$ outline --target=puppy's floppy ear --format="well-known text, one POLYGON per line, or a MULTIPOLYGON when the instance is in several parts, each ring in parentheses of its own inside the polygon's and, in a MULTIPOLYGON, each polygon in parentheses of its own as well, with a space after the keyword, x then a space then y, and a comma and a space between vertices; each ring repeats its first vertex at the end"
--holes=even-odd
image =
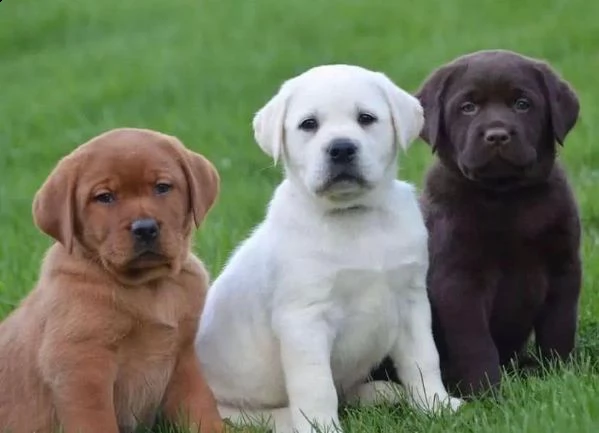
POLYGON ((432 151, 435 152, 443 134, 444 123, 443 114, 445 94, 450 78, 456 69, 454 65, 449 64, 441 67, 429 75, 425 80, 415 95, 423 105, 425 122, 420 137, 432 147, 432 151))
POLYGON ((188 149, 175 137, 170 137, 178 149, 181 156, 181 165, 188 185, 189 197, 189 204, 195 226, 198 228, 208 212, 214 204, 218 196, 220 189, 220 178, 218 172, 213 164, 205 157, 188 149))
POLYGON ((551 123, 555 139, 562 145, 567 135, 577 122, 580 110, 580 106, 578 98, 575 92, 570 85, 559 76, 547 63, 539 62, 537 66, 540 81, 544 89, 545 97, 549 107, 551 123))
POLYGON ((278 161, 284 148, 285 133, 284 124, 288 102, 291 94, 291 87, 293 79, 285 82, 280 88, 277 94, 270 99, 255 115, 252 122, 254 133, 254 138, 262 150, 267 154, 272 157, 275 165, 278 161))
POLYGON ((413 96, 399 87, 387 76, 380 72, 375 72, 376 79, 384 94, 390 109, 393 125, 398 143, 405 152, 410 145, 419 135, 424 124, 423 109, 419 101, 413 96))
POLYGON ((68 252, 72 252, 75 235, 76 191, 77 166, 72 156, 67 156, 61 160, 53 170, 35 195, 32 207, 33 221, 40 230, 62 244, 68 252))

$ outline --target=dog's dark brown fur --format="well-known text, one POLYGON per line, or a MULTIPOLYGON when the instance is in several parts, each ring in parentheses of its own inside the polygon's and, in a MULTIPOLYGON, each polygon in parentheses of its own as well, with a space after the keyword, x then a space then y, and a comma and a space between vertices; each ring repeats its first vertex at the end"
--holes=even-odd
MULTIPOLYGON (((427 174, 421 203, 429 232, 430 269, 428 277, 429 293, 433 310, 435 339, 440 353, 443 375, 450 389, 456 389, 463 395, 478 394, 500 383, 500 368, 523 350, 532 331, 542 357, 568 358, 573 349, 577 323, 577 309, 581 282, 580 229, 578 210, 564 171, 556 161, 556 142, 562 144, 579 117, 579 103, 574 91, 545 63, 510 52, 500 50, 479 52, 461 57, 435 71, 424 83, 417 95, 425 108, 426 123, 422 135, 439 157, 427 174)), ((385 372, 378 370, 374 377, 380 377, 385 372)))

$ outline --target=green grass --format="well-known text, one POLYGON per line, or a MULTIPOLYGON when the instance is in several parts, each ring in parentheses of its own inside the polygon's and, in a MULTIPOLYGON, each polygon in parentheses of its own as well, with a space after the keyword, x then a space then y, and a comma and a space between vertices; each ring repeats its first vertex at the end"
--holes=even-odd
MULTIPOLYGON (((178 136, 190 147, 207 155, 219 169, 222 179, 222 195, 196 239, 195 248, 215 276, 233 248, 260 219, 280 172, 252 141, 251 115, 270 97, 283 80, 317 64, 336 62, 354 63, 385 72, 406 89, 413 91, 433 68, 459 54, 481 48, 507 48, 547 59, 576 87, 582 103, 582 118, 560 153, 574 183, 584 222, 584 286, 580 312, 579 359, 576 364, 557 369, 544 376, 525 379, 510 378, 499 402, 483 400, 467 405, 459 414, 431 419, 402 408, 351 409, 344 418, 348 431, 357 432, 595 432, 599 427, 599 375, 595 363, 599 357, 599 121, 599 86, 596 73, 599 69, 599 3, 586 0, 423 0, 415 3, 386 0, 103 0, 3 0, 0 9, 0 318, 7 314, 30 289, 36 280, 41 257, 51 241, 35 229, 31 217, 31 198, 58 159, 81 142, 109 128, 121 126, 150 127, 178 136)), ((419 141, 402 157, 400 175, 418 185, 431 158, 429 149, 419 141)))

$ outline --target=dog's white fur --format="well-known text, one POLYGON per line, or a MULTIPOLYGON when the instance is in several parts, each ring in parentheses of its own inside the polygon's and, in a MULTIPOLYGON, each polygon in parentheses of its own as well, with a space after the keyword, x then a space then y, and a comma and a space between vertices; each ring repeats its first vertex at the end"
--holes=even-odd
POLYGON ((236 251, 209 291, 196 343, 207 380, 216 396, 222 416, 238 421, 264 416, 274 423, 277 432, 295 430, 309 433, 314 422, 321 428, 340 426, 337 413, 339 402, 371 402, 382 388, 387 399, 397 396, 390 383, 364 383, 370 369, 390 353, 411 402, 419 408, 434 410, 440 401, 456 410, 462 401, 449 397, 441 381, 438 356, 432 337, 430 308, 425 287, 425 275, 428 267, 427 234, 412 185, 396 180, 398 148, 406 149, 420 132, 424 120, 420 103, 382 74, 351 65, 327 65, 314 68, 284 83, 279 92, 254 116, 255 138, 262 149, 276 160, 284 161, 286 179, 277 187, 264 220, 236 251), (364 182, 341 182, 328 185, 330 166, 326 151, 334 138, 350 139, 358 146, 356 166, 364 182), (297 129, 300 122, 311 115, 319 122, 316 132, 297 129), (356 121, 359 112, 371 113, 379 120, 365 127, 356 121))

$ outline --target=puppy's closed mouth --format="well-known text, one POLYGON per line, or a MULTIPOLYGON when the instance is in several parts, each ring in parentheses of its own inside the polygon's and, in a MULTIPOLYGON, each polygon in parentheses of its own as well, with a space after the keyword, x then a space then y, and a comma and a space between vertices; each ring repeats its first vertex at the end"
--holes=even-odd
POLYGON ((140 270, 152 268, 163 265, 167 264, 169 260, 163 255, 154 251, 148 250, 137 254, 128 264, 128 268, 132 270, 140 270))
POLYGON ((526 175, 529 167, 520 168, 505 172, 488 172, 484 170, 473 170, 461 165, 460 169, 465 177, 471 181, 491 189, 499 189, 497 190, 508 189, 521 185, 526 182, 526 175))
POLYGON ((361 176, 357 174, 347 172, 343 172, 330 176, 327 180, 319 190, 318 193, 323 193, 335 187, 341 187, 339 188, 358 186, 363 188, 368 186, 368 182, 361 176))
POLYGON ((331 178, 330 183, 333 184, 343 182, 362 183, 363 179, 359 176, 354 174, 348 173, 341 173, 331 178))
POLYGON ((172 272, 174 260, 154 250, 146 249, 148 250, 139 251, 129 256, 124 263, 114 263, 105 258, 101 258, 106 269, 117 277, 122 283, 135 285, 143 283, 172 272))

